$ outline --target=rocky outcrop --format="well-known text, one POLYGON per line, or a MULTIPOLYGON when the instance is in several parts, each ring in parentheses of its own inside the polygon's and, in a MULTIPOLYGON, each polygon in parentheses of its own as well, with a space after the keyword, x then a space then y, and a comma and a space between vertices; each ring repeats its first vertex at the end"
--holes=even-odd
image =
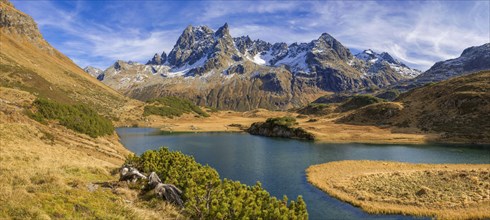
POLYGON ((14 36, 28 41, 32 44, 45 51, 51 54, 60 54, 46 42, 38 29, 37 25, 31 17, 15 9, 13 5, 10 1, 6 0, 2 0, 0 3, 0 34, 6 34, 14 36))
POLYGON ((252 124, 246 131, 253 135, 257 135, 271 137, 276 137, 296 139, 309 140, 313 140, 315 139, 314 135, 301 128, 292 127, 292 125, 281 123, 273 119, 269 119, 265 122, 257 122, 252 124))

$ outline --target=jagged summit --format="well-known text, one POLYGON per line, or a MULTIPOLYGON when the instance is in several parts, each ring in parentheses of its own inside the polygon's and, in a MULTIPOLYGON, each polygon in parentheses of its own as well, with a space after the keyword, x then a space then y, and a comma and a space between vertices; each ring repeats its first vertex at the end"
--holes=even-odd
POLYGON ((167 54, 164 52, 163 51, 161 55, 160 55, 157 53, 155 53, 154 57, 145 64, 147 65, 161 65, 165 64, 165 63, 167 60, 167 54))
POLYGON ((379 73, 393 72, 398 74, 402 77, 412 78, 418 75, 419 71, 411 69, 403 63, 399 62, 386 52, 378 54, 371 50, 367 50, 360 54, 353 56, 349 49, 328 33, 322 33, 317 39, 307 43, 293 43, 289 45, 285 43, 271 43, 258 39, 253 41, 248 35, 234 38, 230 34, 229 25, 226 23, 215 31, 207 26, 194 26, 190 25, 186 27, 167 57, 165 53, 157 54, 145 64, 150 65, 168 65, 173 72, 186 76, 200 76, 214 69, 225 68, 236 62, 250 61, 256 64, 274 67, 284 66, 295 73, 309 73, 316 70, 312 68, 322 68, 327 62, 357 64, 352 66, 365 75, 375 75, 379 73), (366 64, 359 64, 355 59, 363 60, 366 64), (381 61, 385 61, 389 64, 386 68, 381 61), (379 63, 374 62, 379 59, 379 63))
POLYGON ((221 38, 230 36, 231 37, 230 33, 229 32, 229 28, 228 23, 226 23, 216 31, 215 35, 217 38, 221 38))
POLYGON ((282 109, 308 103, 311 97, 325 91, 351 91, 360 90, 366 87, 385 87, 414 76, 403 72, 412 70, 405 66, 395 66, 395 60, 388 54, 377 54, 378 59, 390 61, 370 63, 357 58, 343 44, 328 33, 324 33, 310 42, 288 44, 283 42, 273 43, 244 36, 233 38, 230 34, 230 26, 226 23, 215 31, 207 26, 186 26, 176 43, 165 59, 165 53, 157 53, 145 64, 125 62, 117 62, 101 74, 104 83, 132 97, 140 99, 152 98, 170 94, 197 101, 196 103, 225 109, 248 110, 257 108, 282 109))

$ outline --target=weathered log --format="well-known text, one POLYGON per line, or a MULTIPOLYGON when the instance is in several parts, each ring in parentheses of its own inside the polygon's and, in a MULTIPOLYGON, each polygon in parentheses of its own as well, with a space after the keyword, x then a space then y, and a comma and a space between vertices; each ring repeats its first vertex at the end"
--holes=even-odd
POLYGON ((183 202, 181 197, 183 192, 174 185, 170 184, 163 184, 158 176, 155 172, 152 172, 149 176, 149 180, 148 185, 152 188, 154 188, 155 194, 159 197, 164 199, 181 207, 183 207, 183 202))
POLYGON ((120 181, 130 181, 135 182, 139 179, 147 179, 147 177, 141 173, 135 168, 128 166, 123 166, 120 171, 120 181))

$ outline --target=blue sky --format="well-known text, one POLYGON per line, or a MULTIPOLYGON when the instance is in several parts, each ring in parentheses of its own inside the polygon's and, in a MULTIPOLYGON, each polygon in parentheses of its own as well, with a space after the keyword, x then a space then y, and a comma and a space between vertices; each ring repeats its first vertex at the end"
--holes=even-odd
POLYGON ((82 67, 90 65, 105 69, 117 59, 145 62, 152 57, 154 53, 169 52, 186 25, 206 25, 215 30, 227 21, 233 37, 248 35, 254 39, 260 39, 272 42, 308 42, 319 37, 324 32, 329 33, 355 53, 369 48, 379 52, 386 51, 408 65, 423 70, 428 69, 434 62, 456 57, 467 47, 484 44, 490 41, 490 1, 402 1, 219 1, 142 1, 132 0, 113 1, 91 0, 69 1, 13 0, 14 5, 34 18, 46 40, 82 67))

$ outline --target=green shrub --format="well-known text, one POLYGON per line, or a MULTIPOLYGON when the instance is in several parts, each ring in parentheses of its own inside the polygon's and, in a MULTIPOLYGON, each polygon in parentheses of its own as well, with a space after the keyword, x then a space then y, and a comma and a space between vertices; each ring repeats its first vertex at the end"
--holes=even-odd
POLYGON ((147 101, 148 105, 144 106, 144 116, 153 115, 157 115, 171 118, 176 117, 182 116, 182 114, 187 113, 194 113, 204 117, 208 117, 210 115, 205 112, 198 106, 194 104, 190 101, 176 97, 161 97, 163 98, 152 99, 147 101))
POLYGON ((41 98, 39 98, 33 103, 37 110, 35 113, 27 110, 27 115, 36 120, 43 123, 47 120, 58 120, 61 125, 78 132, 83 133, 95 138, 96 137, 113 133, 114 129, 113 125, 111 121, 101 116, 91 108, 83 104, 71 105, 63 104, 53 101, 41 98))
POLYGON ((266 120, 266 124, 267 123, 275 125, 279 125, 283 126, 290 127, 297 124, 296 121, 295 117, 285 116, 283 117, 269 118, 266 120))
POLYGON ((184 209, 184 213, 192 219, 308 219, 306 205, 300 195, 296 201, 287 202, 287 196, 282 201, 270 196, 268 192, 262 188, 259 182, 253 186, 248 186, 239 182, 225 179, 221 180, 216 170, 208 166, 204 166, 196 162, 193 157, 187 156, 179 152, 172 152, 165 148, 161 148, 158 150, 151 150, 147 151, 140 156, 132 156, 127 159, 126 163, 146 173, 156 172, 164 183, 174 184, 183 191, 184 209))

